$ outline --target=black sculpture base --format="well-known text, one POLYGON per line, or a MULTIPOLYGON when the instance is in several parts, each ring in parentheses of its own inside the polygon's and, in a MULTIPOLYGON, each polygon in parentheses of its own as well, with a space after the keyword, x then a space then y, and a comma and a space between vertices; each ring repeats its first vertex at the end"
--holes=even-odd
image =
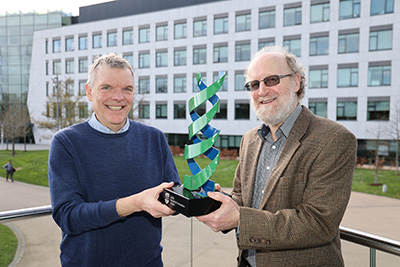
POLYGON ((220 207, 221 203, 220 202, 208 197, 202 197, 196 194, 196 191, 191 191, 182 186, 178 187, 172 187, 171 189, 165 188, 162 195, 163 201, 167 206, 188 217, 205 215, 214 211, 220 207))

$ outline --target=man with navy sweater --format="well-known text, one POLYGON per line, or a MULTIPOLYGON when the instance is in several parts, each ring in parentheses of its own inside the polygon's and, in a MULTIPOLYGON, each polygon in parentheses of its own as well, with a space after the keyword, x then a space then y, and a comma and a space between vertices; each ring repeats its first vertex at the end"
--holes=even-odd
POLYGON ((161 217, 171 215, 175 212, 157 200, 164 187, 171 187, 180 180, 170 150, 163 133, 155 128, 128 119, 128 114, 132 107, 134 95, 134 72, 126 60, 113 54, 99 57, 90 68, 86 91, 88 99, 92 102, 94 113, 90 120, 64 129, 55 134, 51 144, 49 158, 49 183, 54 219, 62 231, 61 253, 60 258, 62 266, 163 266, 161 255, 161 217))

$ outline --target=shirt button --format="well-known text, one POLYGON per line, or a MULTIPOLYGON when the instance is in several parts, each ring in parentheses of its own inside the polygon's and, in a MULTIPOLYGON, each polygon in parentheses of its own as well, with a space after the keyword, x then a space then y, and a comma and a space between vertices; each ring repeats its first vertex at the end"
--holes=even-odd
POLYGON ((264 194, 264 190, 262 190, 262 194, 264 194))
POLYGON ((270 170, 270 166, 267 166, 266 169, 269 170, 270 170))
POLYGON ((275 144, 274 146, 273 144, 272 149, 275 150, 276 148, 275 144))

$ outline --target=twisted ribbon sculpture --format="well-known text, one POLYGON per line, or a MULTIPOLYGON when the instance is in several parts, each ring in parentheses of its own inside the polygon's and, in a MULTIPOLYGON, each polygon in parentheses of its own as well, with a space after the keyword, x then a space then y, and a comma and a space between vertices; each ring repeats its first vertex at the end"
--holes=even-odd
POLYGON ((197 194, 203 197, 207 197, 207 192, 215 190, 215 182, 209 180, 216 168, 219 161, 220 151, 213 147, 221 130, 219 130, 209 125, 209 123, 217 112, 218 112, 220 99, 216 94, 222 85, 225 77, 225 73, 220 71, 218 80, 208 87, 201 81, 201 75, 196 73, 197 84, 200 90, 201 91, 189 100, 189 108, 190 116, 193 122, 188 126, 189 137, 193 142, 193 144, 185 146, 184 157, 187 161, 188 165, 193 176, 185 175, 184 180, 184 188, 192 191, 200 189, 197 194), (211 109, 200 117, 195 111, 196 108, 208 100, 213 106, 211 109), (211 163, 203 169, 198 165, 194 158, 202 154, 211 160, 211 163), (197 136, 201 132, 207 139, 203 140, 197 136))

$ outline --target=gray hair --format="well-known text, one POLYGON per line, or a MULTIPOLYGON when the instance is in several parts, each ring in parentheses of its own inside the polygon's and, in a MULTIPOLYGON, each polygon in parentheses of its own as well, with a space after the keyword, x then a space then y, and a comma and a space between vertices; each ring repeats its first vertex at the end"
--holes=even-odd
POLYGON ((266 46, 260 49, 254 56, 246 70, 244 75, 246 80, 248 79, 248 69, 252 62, 258 57, 265 54, 269 54, 274 53, 283 55, 286 59, 286 61, 289 67, 292 71, 292 73, 300 75, 301 78, 300 83, 299 89, 297 92, 298 99, 300 100, 304 97, 305 93, 306 80, 305 75, 305 71, 303 66, 299 61, 298 63, 297 58, 293 53, 289 52, 286 48, 280 46, 272 45, 270 46, 266 46))
POLYGON ((103 55, 97 58, 91 66, 89 72, 87 83, 91 89, 96 78, 98 67, 101 65, 105 65, 111 67, 109 68, 129 69, 132 74, 133 79, 134 77, 134 73, 133 69, 127 60, 122 57, 117 55, 113 53, 111 53, 107 55, 103 55))

